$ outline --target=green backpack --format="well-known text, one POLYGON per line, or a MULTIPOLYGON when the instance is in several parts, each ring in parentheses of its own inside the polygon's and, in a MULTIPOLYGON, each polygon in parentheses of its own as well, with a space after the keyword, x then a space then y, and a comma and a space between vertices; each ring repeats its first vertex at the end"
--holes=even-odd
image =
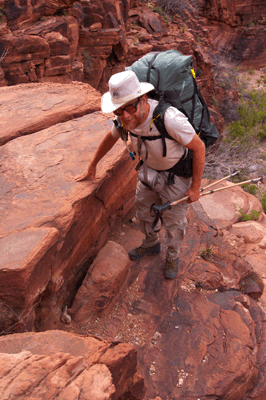
MULTIPOLYGON (((150 82, 156 89, 148 93, 148 96, 159 101, 153 115, 154 122, 161 136, 147 137, 142 137, 142 140, 148 140, 161 138, 163 141, 163 156, 166 157, 166 149, 165 138, 173 139, 167 132, 164 125, 164 116, 165 112, 169 106, 173 106, 185 114, 191 124, 207 148, 219 138, 219 133, 215 125, 210 122, 210 117, 208 107, 201 94, 196 82, 196 77, 199 73, 195 74, 192 64, 192 56, 185 56, 175 50, 167 50, 169 51, 154 53, 149 53, 125 69, 130 70, 135 72, 140 82, 150 82)), ((175 175, 186 177, 192 177, 192 151, 185 149, 184 155, 172 170, 175 175)))

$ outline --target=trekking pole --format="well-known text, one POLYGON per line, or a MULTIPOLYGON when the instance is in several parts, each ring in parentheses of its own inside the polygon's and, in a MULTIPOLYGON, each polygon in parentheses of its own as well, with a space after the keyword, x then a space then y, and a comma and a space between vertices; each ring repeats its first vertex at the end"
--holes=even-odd
POLYGON ((232 174, 229 174, 229 175, 219 180, 212 183, 205 187, 200 189, 201 193, 202 192, 208 188, 215 185, 219 183, 236 175, 240 173, 240 171, 237 171, 232 174))
MULTIPOLYGON (((176 205, 184 201, 189 200, 189 196, 187 196, 183 198, 178 200, 171 203, 168 200, 168 202, 161 205, 157 205, 153 204, 151 208, 151 212, 153 210, 157 217, 161 217, 162 212, 169 209, 170 210, 172 206, 176 205)), ((204 196, 210 194, 227 189, 228 189, 248 183, 254 183, 259 181, 263 182, 263 177, 258 177, 260 178, 256 178, 237 183, 230 186, 228 186, 212 190, 209 191, 204 193, 201 193, 200 196, 204 196)), ((203 189, 203 190, 218 183, 219 182, 221 182, 221 180, 210 185, 203 189)))

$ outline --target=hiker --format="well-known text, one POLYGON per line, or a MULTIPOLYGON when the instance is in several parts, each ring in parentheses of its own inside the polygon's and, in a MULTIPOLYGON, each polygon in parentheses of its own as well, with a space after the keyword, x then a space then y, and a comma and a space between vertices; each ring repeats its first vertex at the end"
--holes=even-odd
MULTIPOLYGON (((120 137, 120 132, 117 126, 117 122, 121 123, 124 130, 128 129, 134 153, 143 161, 143 176, 147 175, 151 172, 158 173, 158 177, 165 184, 160 192, 151 190, 148 184, 138 179, 137 183, 135 204, 136 210, 136 216, 139 220, 141 232, 145 235, 141 245, 129 252, 129 257, 134 261, 147 255, 158 254, 160 250, 160 244, 157 233, 152 226, 154 219, 150 212, 151 205, 177 200, 185 196, 189 196, 189 202, 197 201, 200 196, 200 189, 205 157, 205 146, 196 133, 186 116, 174 107, 169 107, 165 113, 164 121, 165 127, 172 140, 166 138, 167 156, 163 158, 162 151, 163 145, 161 140, 146 140, 142 142, 140 138, 150 136, 152 139, 160 134, 152 122, 153 112, 159 101, 148 98, 147 93, 154 89, 152 84, 145 82, 140 82, 133 71, 125 71, 113 75, 109 81, 109 91, 102 96, 101 108, 103 112, 108 113, 113 112, 116 116, 116 122, 103 139, 95 153, 86 171, 76 177, 76 181, 81 181, 91 177, 95 182, 96 168, 97 164, 114 145, 120 137), (179 160, 184 153, 184 147, 193 151, 193 178, 186 178, 174 175, 169 171, 179 160)), ((187 221, 186 217, 189 206, 188 202, 183 202, 164 212, 164 227, 166 232, 165 243, 167 247, 166 261, 164 276, 169 279, 175 278, 178 272, 179 254, 180 248, 184 235, 187 221)))

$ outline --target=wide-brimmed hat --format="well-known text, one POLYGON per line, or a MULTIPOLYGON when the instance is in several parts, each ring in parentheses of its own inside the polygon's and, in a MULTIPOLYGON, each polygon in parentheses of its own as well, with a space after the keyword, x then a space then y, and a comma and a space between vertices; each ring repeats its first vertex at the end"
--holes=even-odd
POLYGON ((109 81, 109 92, 105 93, 102 97, 101 104, 101 108, 104 113, 108 113, 116 110, 132 100, 133 100, 154 89, 153 85, 149 83, 139 81, 136 75, 133 71, 129 70, 112 75, 109 81))

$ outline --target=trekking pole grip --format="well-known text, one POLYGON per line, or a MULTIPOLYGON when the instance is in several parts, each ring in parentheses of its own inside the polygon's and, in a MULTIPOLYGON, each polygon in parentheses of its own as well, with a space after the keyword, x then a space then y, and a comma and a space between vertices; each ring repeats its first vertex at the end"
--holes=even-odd
POLYGON ((155 205, 155 203, 152 207, 152 208, 156 215, 161 215, 162 212, 169 209, 170 211, 171 207, 171 203, 168 201, 169 202, 159 205, 155 205))

